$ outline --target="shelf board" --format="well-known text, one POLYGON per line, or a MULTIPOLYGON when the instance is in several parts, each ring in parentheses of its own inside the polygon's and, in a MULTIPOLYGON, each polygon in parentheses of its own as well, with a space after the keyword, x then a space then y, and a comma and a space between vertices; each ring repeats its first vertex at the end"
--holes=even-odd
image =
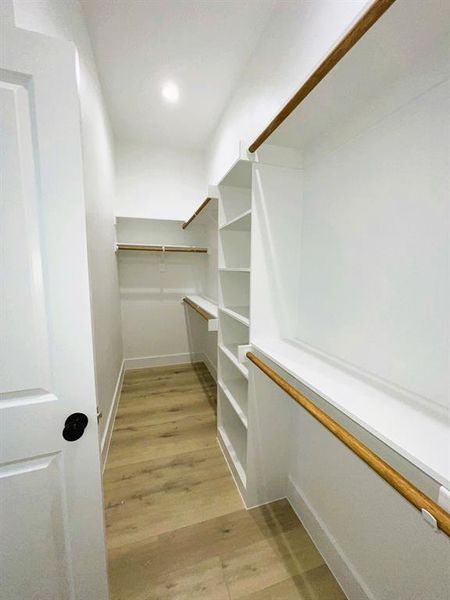
POLYGON ((241 363, 239 361, 237 357, 237 352, 238 344, 233 344, 227 345, 219 344, 218 346, 221 351, 226 355, 233 364, 246 379, 248 379, 248 369, 241 363), (235 349, 236 353, 232 351, 235 349))
POLYGON ((198 308, 205 313, 206 313, 205 318, 210 319, 218 319, 218 309, 217 304, 201 296, 197 295, 188 295, 182 300, 184 301, 192 306, 192 308, 196 309, 198 308))
POLYGON ((193 253, 207 253, 209 249, 202 247, 193 246, 171 245, 138 244, 132 243, 117 243, 116 246, 116 251, 135 251, 158 252, 170 252, 193 253))
POLYGON ((231 231, 251 231, 251 209, 249 209, 239 215, 218 228, 223 232, 224 230, 231 231))
POLYGON ((250 268, 242 268, 238 267, 234 268, 230 268, 226 267, 228 268, 219 268, 219 271, 222 272, 237 272, 250 273, 250 268))
POLYGON ((114 220, 115 218, 116 224, 121 221, 123 222, 130 221, 142 221, 150 223, 163 223, 167 224, 168 223, 177 227, 184 222, 178 219, 157 219, 149 217, 138 216, 126 215, 115 215, 114 220))
POLYGON ((239 460, 237 455, 231 442, 225 430, 222 426, 218 427, 219 440, 222 446, 226 453, 226 458, 229 458, 230 467, 233 473, 236 473, 244 490, 246 490, 246 474, 245 470, 243 466, 239 460))
MULTIPOLYGON (((225 395, 231 406, 236 413, 246 430, 248 427, 248 420, 246 415, 239 404, 234 395, 231 389, 230 391, 230 386, 219 380, 219 385, 221 389, 225 395)), ((243 382, 243 385, 247 386, 247 384, 243 382)), ((241 385, 240 383, 236 385, 241 385)))
POLYGON ((229 316, 235 319, 244 325, 249 326, 249 306, 240 306, 242 307, 236 306, 238 307, 220 307, 220 310, 229 316))

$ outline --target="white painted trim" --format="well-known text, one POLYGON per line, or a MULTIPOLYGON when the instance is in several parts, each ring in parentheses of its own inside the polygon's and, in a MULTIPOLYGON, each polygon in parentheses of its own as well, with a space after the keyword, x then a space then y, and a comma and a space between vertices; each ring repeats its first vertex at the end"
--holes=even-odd
POLYGON ((201 362, 203 362, 216 383, 217 383, 217 370, 213 363, 212 362, 206 354, 204 354, 203 353, 201 362))
POLYGON ((244 507, 247 511, 249 508, 246 503, 244 498, 246 490, 243 487, 242 481, 240 480, 239 475, 235 472, 235 468, 229 455, 224 442, 223 442, 221 433, 219 429, 217 429, 217 435, 216 439, 219 447, 221 451, 226 464, 231 475, 244 507))
POLYGON ((118 406, 122 387, 125 368, 124 367, 124 361, 123 359, 119 372, 110 409, 101 441, 101 457, 102 471, 104 471, 107 459, 113 429, 118 406))
POLYGON ((204 362, 203 357, 203 353, 178 353, 180 354, 158 355, 143 357, 128 358, 124 359, 124 365, 125 371, 132 369, 140 369, 161 366, 168 366, 176 364, 181 364, 199 362, 204 362))
POLYGON ((287 486, 287 499, 308 533, 313 542, 319 551, 339 584, 349 600, 375 600, 375 597, 361 578, 353 564, 345 554, 337 542, 298 486, 289 476, 287 486))

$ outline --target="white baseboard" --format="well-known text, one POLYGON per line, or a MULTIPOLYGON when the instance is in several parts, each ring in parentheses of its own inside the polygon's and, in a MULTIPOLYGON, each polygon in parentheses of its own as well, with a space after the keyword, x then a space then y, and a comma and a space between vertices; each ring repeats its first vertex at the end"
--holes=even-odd
POLYGON ((215 366, 206 354, 203 354, 201 360, 206 366, 209 372, 217 384, 217 369, 215 366))
POLYGON ((245 498, 245 490, 239 476, 234 467, 233 461, 229 455, 226 445, 222 438, 220 427, 217 430, 217 442, 233 480, 239 494, 244 507, 247 509, 249 508, 246 503, 245 498))
POLYGON ((110 444, 111 438, 120 397, 125 369, 124 366, 124 362, 123 360, 120 368, 110 409, 101 441, 101 454, 102 472, 105 467, 110 444))
POLYGON ((149 368, 160 366, 168 366, 176 364, 182 364, 196 362, 204 362, 204 357, 203 353, 178 353, 180 354, 159 355, 143 357, 129 358, 124 359, 125 370, 149 368))
POLYGON ((349 600, 375 600, 374 596, 361 579, 355 568, 336 541, 298 486, 288 477, 287 499, 300 520, 349 600))

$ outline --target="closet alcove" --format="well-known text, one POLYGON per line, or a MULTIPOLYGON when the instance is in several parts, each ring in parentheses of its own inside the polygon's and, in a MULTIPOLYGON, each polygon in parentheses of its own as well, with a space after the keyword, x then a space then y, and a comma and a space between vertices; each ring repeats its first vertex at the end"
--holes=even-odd
POLYGON ((447 25, 440 10, 429 10, 423 3, 398 0, 267 141, 272 145, 288 147, 299 155, 297 168, 255 164, 253 184, 254 263, 252 269, 252 344, 273 359, 286 365, 310 387, 442 485, 449 486, 446 416, 447 403, 446 326, 448 314, 448 199, 447 110, 449 99, 447 63, 447 25))
POLYGON ((287 496, 335 574, 354 597, 367 597, 364 580, 377 597, 442 597, 449 542, 443 533, 437 535, 417 510, 291 399, 270 378, 244 359, 247 342, 261 360, 436 503, 442 502, 441 487, 450 488, 448 369, 449 246, 448 67, 448 3, 397 0, 254 153, 243 152, 219 185, 219 440, 247 507, 262 504, 287 496), (407 544, 409 561, 399 566, 397 559, 407 544), (363 580, 348 573, 350 563, 363 580))
POLYGON ((215 379, 217 358, 217 199, 211 197, 204 209, 188 222, 116 216, 116 241, 121 301, 124 353, 126 368, 139 368, 187 362, 204 362, 215 379))

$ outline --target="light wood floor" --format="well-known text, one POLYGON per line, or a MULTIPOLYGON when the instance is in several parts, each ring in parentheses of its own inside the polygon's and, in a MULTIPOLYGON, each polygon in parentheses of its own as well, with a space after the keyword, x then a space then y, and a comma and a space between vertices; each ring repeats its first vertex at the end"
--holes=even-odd
POLYGON ((283 500, 249 511, 245 510, 216 441, 215 384, 204 366, 196 364, 131 371, 126 373, 104 478, 107 537, 111 594, 111 600, 239 600, 346 600, 324 562, 287 502, 283 500))

